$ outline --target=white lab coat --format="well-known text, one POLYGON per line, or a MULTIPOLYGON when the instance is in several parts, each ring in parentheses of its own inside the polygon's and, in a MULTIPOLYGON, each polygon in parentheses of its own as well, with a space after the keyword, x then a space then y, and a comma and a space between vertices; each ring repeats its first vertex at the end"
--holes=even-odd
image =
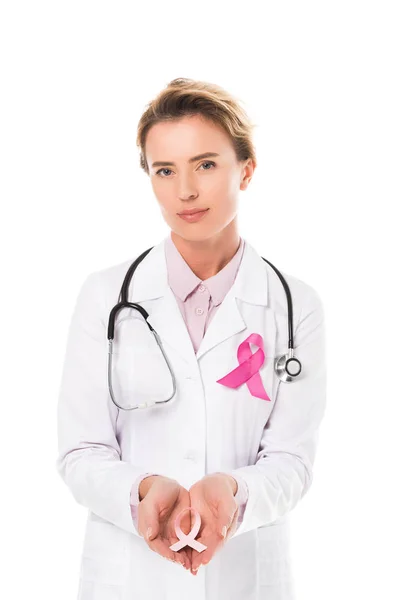
MULTIPOLYGON (((89 509, 82 555, 78 600, 293 600, 294 596, 290 559, 289 514, 311 486, 318 431, 326 406, 325 334, 323 309, 319 296, 311 286, 283 272, 293 299, 295 356, 302 362, 302 373, 294 383, 282 383, 274 373, 273 358, 288 351, 287 297, 276 273, 247 241, 238 274, 207 330, 196 355, 185 324, 167 280, 163 240, 157 244, 135 270, 128 299, 141 304, 149 313, 149 322, 159 334, 176 377, 177 393, 168 404, 128 411, 118 410, 109 397, 107 378, 107 331, 109 311, 117 302, 122 281, 132 260, 89 274, 80 291, 70 326, 58 405, 59 451, 56 468, 77 501, 89 509), (216 472, 238 473, 248 484, 249 497, 244 517, 235 534, 196 576, 152 551, 133 525, 129 502, 131 485, 138 475, 149 470, 175 479, 187 489, 206 474, 216 472), (234 390, 216 382, 238 365, 237 352, 239 344, 253 332, 263 335, 265 360, 259 372, 271 402, 252 396, 246 384, 234 390)), ((173 391, 169 372, 155 341, 138 311, 124 308, 116 320, 114 383, 118 403, 135 404, 148 395, 159 400, 167 398, 173 391)))

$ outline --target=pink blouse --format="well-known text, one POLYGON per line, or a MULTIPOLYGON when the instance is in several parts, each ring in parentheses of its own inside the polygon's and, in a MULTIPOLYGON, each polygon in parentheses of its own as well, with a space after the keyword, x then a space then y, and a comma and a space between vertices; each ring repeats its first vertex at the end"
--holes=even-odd
MULTIPOLYGON (((165 240, 165 253, 168 275, 168 283, 174 294, 189 333, 196 353, 207 328, 218 309, 226 294, 233 284, 243 255, 245 241, 241 237, 239 248, 228 264, 215 275, 203 281, 197 277, 185 261, 173 242, 170 233, 165 240)), ((136 528, 138 528, 139 487, 142 480, 147 477, 160 473, 142 473, 135 481, 131 489, 130 500, 132 518, 136 528)), ((248 490, 246 482, 240 477, 235 475, 238 487, 235 497, 239 509, 238 522, 242 521, 248 498, 248 490)))

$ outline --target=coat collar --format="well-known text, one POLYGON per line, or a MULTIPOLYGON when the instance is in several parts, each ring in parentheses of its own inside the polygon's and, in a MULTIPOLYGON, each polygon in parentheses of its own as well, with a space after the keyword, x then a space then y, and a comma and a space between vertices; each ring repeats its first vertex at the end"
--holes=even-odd
POLYGON ((244 248, 244 239, 240 238, 239 246, 235 254, 223 268, 214 275, 203 280, 196 275, 180 253, 172 240, 171 235, 165 239, 165 251, 167 262, 169 284, 177 298, 184 302, 191 293, 203 282, 210 296, 211 302, 213 306, 219 306, 233 283, 235 279, 241 260, 244 248))
POLYGON ((269 291, 267 270, 265 262, 253 247, 245 240, 243 256, 234 282, 209 325, 196 355, 185 323, 174 295, 168 283, 168 277, 165 253, 165 247, 166 237, 161 242, 154 246, 138 266, 133 276, 129 290, 128 301, 139 303, 146 302, 145 308, 149 313, 148 321, 159 335, 163 344, 171 347, 187 362, 196 361, 214 347, 228 338, 246 329, 247 325, 243 318, 236 300, 257 305, 268 306, 269 291))
MULTIPOLYGON (((134 274, 130 288, 129 298, 131 302, 141 302, 158 298, 165 295, 169 289, 167 267, 165 256, 165 249, 166 237, 154 247, 138 266, 134 274)), ((249 303, 268 306, 268 280, 265 262, 248 241, 244 240, 245 244, 242 260, 232 287, 233 293, 236 298, 249 303)))

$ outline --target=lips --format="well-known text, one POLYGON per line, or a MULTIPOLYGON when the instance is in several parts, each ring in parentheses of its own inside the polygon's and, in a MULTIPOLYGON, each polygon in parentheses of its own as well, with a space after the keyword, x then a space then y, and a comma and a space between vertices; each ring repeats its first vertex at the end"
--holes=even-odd
POLYGON ((183 211, 177 214, 180 216, 185 215, 190 215, 195 214, 200 212, 204 212, 209 209, 205 208, 207 209, 195 209, 183 211))
POLYGON ((189 223, 196 222, 203 218, 208 213, 209 209, 204 209, 204 210, 192 212, 193 213, 178 213, 178 216, 182 219, 189 223))

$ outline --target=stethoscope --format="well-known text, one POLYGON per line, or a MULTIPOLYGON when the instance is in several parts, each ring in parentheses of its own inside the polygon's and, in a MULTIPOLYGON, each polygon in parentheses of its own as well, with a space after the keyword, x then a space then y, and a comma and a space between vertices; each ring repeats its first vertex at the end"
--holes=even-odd
MULTIPOLYGON (((176 393, 176 380, 172 368, 163 348, 160 337, 148 321, 149 314, 140 304, 127 302, 129 287, 133 275, 137 267, 140 263, 153 248, 153 246, 142 253, 130 266, 125 276, 119 296, 118 302, 110 312, 108 326, 108 385, 111 398, 113 402, 119 409, 126 410, 132 410, 138 408, 145 408, 169 402, 176 393), (132 308, 140 312, 154 337, 161 351, 169 370, 173 384, 172 394, 167 399, 156 401, 150 400, 132 407, 128 408, 119 405, 116 400, 113 389, 112 382, 113 342, 114 341, 115 319, 122 308, 132 308)), ((293 343, 293 316, 292 299, 289 287, 286 281, 280 272, 273 264, 263 257, 260 257, 274 269, 281 281, 286 293, 288 309, 288 352, 279 357, 275 358, 274 365, 275 372, 281 381, 286 383, 294 381, 301 371, 302 367, 300 361, 294 356, 293 343)))

